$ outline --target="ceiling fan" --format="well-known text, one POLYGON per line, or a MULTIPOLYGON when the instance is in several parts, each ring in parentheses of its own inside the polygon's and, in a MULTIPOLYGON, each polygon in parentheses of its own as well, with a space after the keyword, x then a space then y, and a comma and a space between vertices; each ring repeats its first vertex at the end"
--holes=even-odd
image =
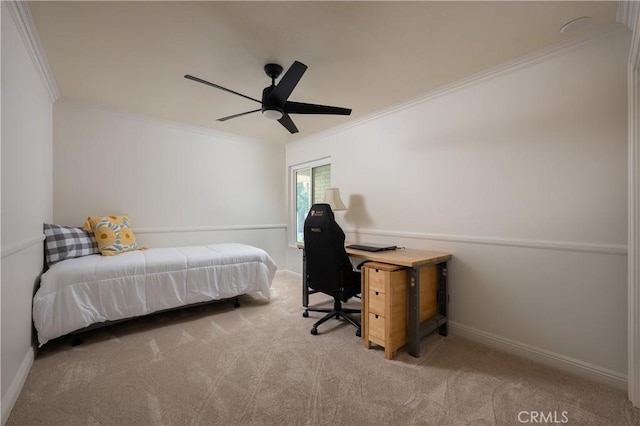
POLYGON ((262 100, 256 99, 188 74, 183 77, 245 98, 261 104, 261 108, 217 119, 217 121, 224 121, 260 111, 266 118, 277 120, 292 134, 297 133, 298 129, 288 114, 317 114, 340 115, 351 115, 351 109, 329 106, 288 101, 289 97, 306 70, 307 66, 295 60, 276 86, 275 81, 283 71, 282 66, 272 63, 265 65, 264 69, 267 75, 272 81, 271 85, 263 89, 262 100))

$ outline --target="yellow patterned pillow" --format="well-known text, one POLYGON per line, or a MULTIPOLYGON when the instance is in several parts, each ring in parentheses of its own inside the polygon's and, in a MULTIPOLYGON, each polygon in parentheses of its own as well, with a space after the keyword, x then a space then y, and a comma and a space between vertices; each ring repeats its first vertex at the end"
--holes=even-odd
POLYGON ((130 220, 127 214, 118 216, 92 216, 88 217, 84 225, 85 231, 93 231, 95 237, 101 254, 105 256, 113 256, 125 252, 139 249, 134 235, 130 225, 130 220))

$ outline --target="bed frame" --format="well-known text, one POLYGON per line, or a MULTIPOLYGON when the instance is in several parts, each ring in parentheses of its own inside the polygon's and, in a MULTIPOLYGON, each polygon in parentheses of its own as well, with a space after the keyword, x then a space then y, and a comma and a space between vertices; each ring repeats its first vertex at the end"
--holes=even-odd
POLYGON ((270 287, 277 267, 269 255, 262 249, 242 244, 215 244, 213 245, 154 249, 127 252, 114 256, 103 256, 96 254, 63 260, 53 265, 42 275, 40 287, 34 296, 33 317, 40 346, 51 340, 68 335, 72 335, 72 344, 76 345, 82 342, 81 334, 122 321, 167 311, 227 300, 233 301, 235 307, 239 306, 238 296, 259 291, 267 300, 270 296, 270 287))

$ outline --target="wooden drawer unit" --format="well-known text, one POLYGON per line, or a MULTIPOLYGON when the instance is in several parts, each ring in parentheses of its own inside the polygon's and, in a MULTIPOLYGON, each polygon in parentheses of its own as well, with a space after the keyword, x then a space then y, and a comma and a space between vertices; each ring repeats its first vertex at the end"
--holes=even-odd
POLYGON ((385 359, 392 359, 396 351, 407 343, 407 271, 402 267, 395 265, 374 262, 364 263, 362 270, 363 287, 362 291, 363 299, 363 322, 362 326, 364 344, 366 348, 370 348, 371 343, 377 344, 385 348, 385 359))
MULTIPOLYGON (((372 343, 385 347, 385 359, 392 359, 399 348, 406 344, 408 335, 407 316, 407 270, 400 266, 374 262, 364 263, 362 270, 362 335, 365 347, 369 349, 372 343)), ((433 317, 437 312, 437 265, 432 265, 420 268, 420 319, 421 323, 433 317)))

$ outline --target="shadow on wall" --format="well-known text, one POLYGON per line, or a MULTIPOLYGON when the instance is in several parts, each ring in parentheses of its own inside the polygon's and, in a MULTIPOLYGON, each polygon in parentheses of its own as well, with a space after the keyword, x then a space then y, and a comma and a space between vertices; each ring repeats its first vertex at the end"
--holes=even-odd
POLYGON ((357 194, 351 194, 349 197, 348 208, 344 215, 345 221, 354 227, 357 232, 357 228, 367 227, 371 225, 372 221, 365 207, 364 196, 357 194))

